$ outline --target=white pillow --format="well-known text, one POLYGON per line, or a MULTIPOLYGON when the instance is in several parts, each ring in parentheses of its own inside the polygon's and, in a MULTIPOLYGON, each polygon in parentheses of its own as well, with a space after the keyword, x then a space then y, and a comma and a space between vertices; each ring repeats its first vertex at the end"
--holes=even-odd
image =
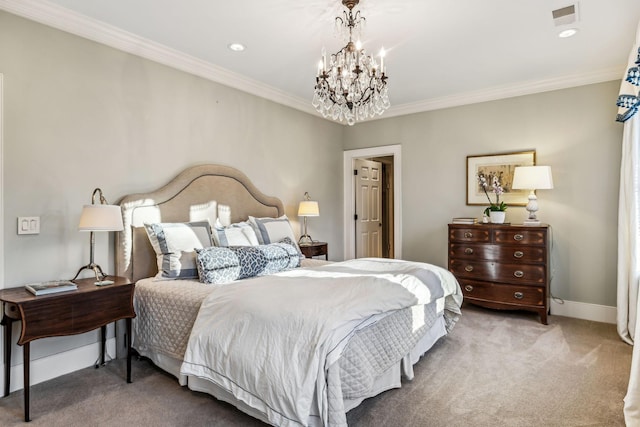
POLYGON ((256 246, 260 244, 254 230, 248 222, 244 222, 232 224, 228 227, 224 227, 221 223, 217 221, 212 233, 215 245, 219 247, 240 246, 256 246))
POLYGON ((268 217, 258 218, 249 215, 249 222, 254 229, 260 244, 276 243, 287 237, 293 242, 298 241, 295 237, 289 221, 287 215, 282 215, 281 217, 275 218, 268 217))
POLYGON ((287 216, 283 214, 281 217, 275 218, 268 217, 258 218, 249 215, 249 222, 253 228, 261 245, 281 242, 286 239, 295 247, 301 259, 305 258, 300 249, 287 216))
POLYGON ((195 248, 199 249, 212 246, 212 242, 209 221, 181 223, 164 223, 144 224, 148 236, 157 256, 158 271, 157 278, 168 279, 198 278, 198 273, 195 255, 195 248))

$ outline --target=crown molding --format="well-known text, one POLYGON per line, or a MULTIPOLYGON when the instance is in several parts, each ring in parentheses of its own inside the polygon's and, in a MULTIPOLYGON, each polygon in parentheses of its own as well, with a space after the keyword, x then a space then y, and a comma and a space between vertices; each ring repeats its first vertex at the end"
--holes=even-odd
POLYGON ((543 80, 512 84, 438 98, 390 107, 383 117, 377 117, 373 119, 386 118, 423 112, 509 98, 569 88, 615 80, 619 80, 625 71, 625 65, 620 65, 619 67, 615 67, 543 80))
MULTIPOLYGON (((162 64, 289 107, 317 116, 322 117, 311 105, 310 100, 297 97, 281 90, 149 40, 44 0, 0 0, 0 9, 43 24, 162 64)), ((617 67, 537 81, 512 84, 449 96, 393 106, 382 115, 367 120, 378 120, 393 117, 520 96, 562 89, 620 79, 624 72, 624 65, 617 67)))
POLYGON ((43 24, 159 63, 248 93, 311 114, 316 114, 309 100, 299 98, 273 87, 241 75, 165 46, 57 5, 44 0, 0 0, 0 9, 43 24))

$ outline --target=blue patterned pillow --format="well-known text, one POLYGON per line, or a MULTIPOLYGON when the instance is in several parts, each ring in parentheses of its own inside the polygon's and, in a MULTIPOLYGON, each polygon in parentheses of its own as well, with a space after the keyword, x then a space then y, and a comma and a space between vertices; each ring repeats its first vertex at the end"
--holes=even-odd
POLYGON ((210 283, 219 284, 228 283, 238 279, 241 269, 239 259, 233 250, 227 247, 210 247, 202 249, 196 249, 196 263, 198 272, 199 280, 204 283, 210 283))
POLYGON ((240 279, 271 274, 299 266, 300 260, 297 250, 294 246, 284 243, 274 243, 270 245, 226 247, 212 247, 196 250, 196 260, 200 281, 206 283, 220 284, 227 283, 240 279))

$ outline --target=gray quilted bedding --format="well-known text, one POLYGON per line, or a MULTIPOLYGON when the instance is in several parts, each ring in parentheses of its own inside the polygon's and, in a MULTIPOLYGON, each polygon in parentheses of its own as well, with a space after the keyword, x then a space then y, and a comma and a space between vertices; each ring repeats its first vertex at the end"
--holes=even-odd
MULTIPOLYGON (((147 355, 151 352, 157 353, 181 360, 183 359, 190 333, 202 302, 207 295, 213 291, 216 287, 191 280, 155 280, 153 277, 137 281, 135 291, 134 306, 137 316, 134 321, 133 340, 132 345, 141 355, 147 355)), ((327 264, 326 260, 306 259, 302 261, 302 267, 312 267, 327 264)))
POLYGON ((411 308, 400 310, 382 319, 374 325, 356 332, 343 352, 339 362, 340 381, 342 390, 342 397, 346 399, 355 399, 369 396, 376 378, 400 361, 417 343, 435 322, 438 317, 435 302, 431 304, 422 306, 423 318, 420 326, 414 329, 414 312, 411 308))
MULTIPOLYGON (((137 316, 134 322, 133 347, 143 355, 149 352, 159 353, 178 359, 183 358, 191 330, 197 316, 201 302, 215 288, 195 281, 155 281, 151 279, 144 279, 137 282, 134 303, 137 316)), ((368 328, 363 329, 354 334, 344 351, 340 363, 340 375, 342 379, 343 397, 348 398, 355 398, 365 395, 375 377, 386 370, 405 355, 434 323, 437 317, 435 303, 424 307, 425 316, 423 325, 414 331, 412 323, 412 313, 410 309, 401 310, 385 318, 368 328)))
MULTIPOLYGON (((330 390, 334 399, 356 399, 369 396, 376 378, 402 359, 416 344, 442 314, 437 312, 437 302, 422 307, 420 311, 425 313, 420 326, 416 328, 414 324, 414 308, 399 310, 370 326, 359 331, 353 335, 344 350, 338 364, 330 369, 328 383, 335 385, 339 385, 340 389, 330 390)), ((137 282, 134 303, 137 316, 134 323, 133 346, 143 355, 154 352, 182 360, 185 352, 190 333, 203 300, 215 287, 205 285, 199 282, 182 280, 166 281, 156 281, 152 279, 145 279, 137 282)), ((445 310, 445 315, 448 331, 456 321, 445 310)))
POLYGON ((202 302, 207 295, 212 292, 215 288, 196 281, 184 280, 172 280, 158 281, 151 278, 141 280, 136 283, 134 298, 134 306, 136 314, 134 321, 132 346, 142 355, 157 353, 177 359, 183 359, 190 333, 202 302))

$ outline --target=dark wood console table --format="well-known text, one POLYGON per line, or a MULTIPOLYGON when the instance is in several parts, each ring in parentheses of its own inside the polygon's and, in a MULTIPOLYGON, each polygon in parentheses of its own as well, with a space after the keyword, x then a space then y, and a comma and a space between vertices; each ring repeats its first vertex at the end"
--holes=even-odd
POLYGON ((133 305, 134 285, 125 277, 108 277, 115 282, 111 285, 95 286, 95 278, 81 279, 73 281, 79 286, 77 290, 38 296, 33 295, 23 287, 0 290, 0 299, 4 304, 2 323, 4 327, 4 351, 5 373, 4 396, 10 394, 11 343, 12 325, 14 321, 21 321, 22 328, 18 343, 23 346, 24 386, 24 420, 30 421, 29 409, 30 389, 30 342, 37 339, 48 337, 73 335, 88 332, 97 328, 101 328, 101 349, 100 362, 104 365, 104 358, 107 324, 126 318, 127 344, 127 382, 131 383, 131 319, 135 317, 133 305))

